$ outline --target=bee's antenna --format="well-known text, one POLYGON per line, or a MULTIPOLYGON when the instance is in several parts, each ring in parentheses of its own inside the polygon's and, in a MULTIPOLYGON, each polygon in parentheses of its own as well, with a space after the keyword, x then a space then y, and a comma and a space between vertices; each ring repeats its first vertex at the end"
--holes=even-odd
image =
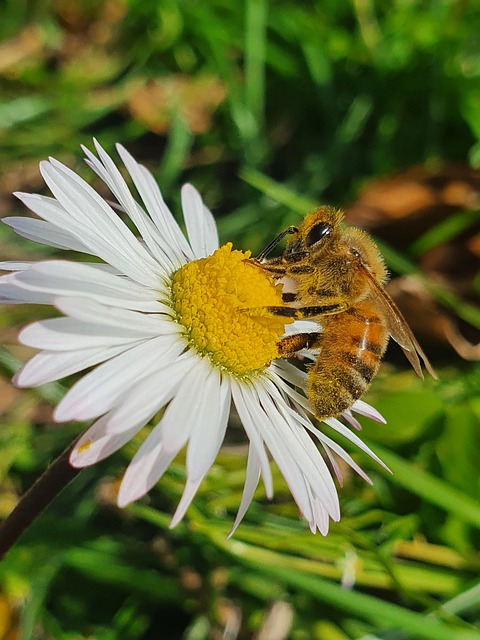
POLYGON ((261 261, 276 247, 283 238, 287 235, 298 233, 298 228, 294 226, 290 226, 278 235, 257 257, 256 260, 261 261))

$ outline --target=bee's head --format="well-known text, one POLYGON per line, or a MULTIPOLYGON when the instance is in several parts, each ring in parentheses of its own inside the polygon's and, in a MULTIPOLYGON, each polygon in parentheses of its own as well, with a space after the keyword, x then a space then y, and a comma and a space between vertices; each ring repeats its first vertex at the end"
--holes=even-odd
POLYGON ((306 216, 298 229, 298 231, 289 242, 286 249, 287 252, 308 251, 308 252, 320 250, 324 246, 329 246, 336 233, 343 218, 343 213, 333 207, 323 206, 306 216))

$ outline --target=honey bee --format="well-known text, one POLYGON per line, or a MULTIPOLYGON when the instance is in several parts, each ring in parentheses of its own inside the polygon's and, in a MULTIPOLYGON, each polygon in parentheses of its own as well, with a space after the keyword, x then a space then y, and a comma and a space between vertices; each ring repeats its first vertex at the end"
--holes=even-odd
POLYGON ((280 358, 290 358, 302 349, 321 349, 317 359, 310 369, 307 381, 307 393, 317 419, 323 419, 335 416, 347 409, 364 394, 378 370, 390 336, 400 345, 417 375, 424 378, 419 356, 432 377, 437 377, 429 361, 396 305, 384 289, 388 276, 384 262, 374 241, 366 232, 356 228, 342 228, 343 213, 331 207, 324 206, 307 215, 299 227, 291 226, 278 236, 256 259, 255 263, 276 279, 287 278, 293 280, 296 293, 283 293, 284 300, 293 306, 268 307, 270 312, 276 315, 315 320, 322 324, 323 332, 295 334, 282 338, 278 345, 280 358), (264 262, 265 258, 285 235, 291 235, 283 254, 264 262))

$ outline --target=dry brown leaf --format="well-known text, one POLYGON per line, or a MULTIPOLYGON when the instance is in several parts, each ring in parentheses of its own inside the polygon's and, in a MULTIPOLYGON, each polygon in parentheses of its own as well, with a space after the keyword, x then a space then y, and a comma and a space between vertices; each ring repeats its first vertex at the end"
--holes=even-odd
POLYGON ((349 223, 373 231, 383 239, 395 239, 395 246, 400 247, 406 246, 431 227, 458 211, 479 209, 480 205, 480 171, 467 166, 446 164, 434 170, 423 166, 415 166, 405 171, 370 181, 360 192, 358 199, 346 207, 346 216, 349 223))
POLYGON ((14 402, 19 392, 11 383, 11 382, 2 376, 0 376, 0 415, 6 414, 10 409, 14 402))
POLYGON ((44 40, 41 31, 38 26, 33 25, 29 25, 22 30, 19 34, 14 37, 3 42, 0 46, 0 74, 7 75, 13 70, 17 71, 25 62, 36 59, 37 63, 44 46, 44 40))
POLYGON ((0 592, 0 640, 16 640, 19 636, 19 631, 17 627, 17 617, 9 601, 5 595, 0 592))
POLYGON ((218 77, 210 74, 206 74, 192 78, 181 75, 175 75, 153 80, 137 80, 129 86, 127 104, 130 114, 150 130, 161 135, 168 131, 175 116, 179 115, 193 134, 203 133, 210 128, 214 111, 222 103, 226 96, 226 90, 224 85, 218 77))

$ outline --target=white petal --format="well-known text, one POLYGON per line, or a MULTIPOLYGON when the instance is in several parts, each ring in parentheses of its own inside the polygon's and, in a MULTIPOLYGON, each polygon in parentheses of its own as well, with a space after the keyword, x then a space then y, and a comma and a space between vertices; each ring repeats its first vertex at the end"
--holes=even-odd
POLYGON ((329 449, 331 449, 348 464, 366 481, 371 485, 371 481, 367 474, 358 466, 347 452, 341 447, 327 436, 319 429, 312 424, 311 421, 295 412, 288 406, 286 408, 287 415, 290 415, 292 422, 298 421, 307 430, 314 434, 319 440, 324 447, 325 450, 339 480, 340 484, 342 483, 341 474, 339 471, 338 466, 335 460, 331 455, 329 449))
POLYGON ((15 192, 14 195, 26 206, 33 212, 45 221, 59 229, 74 236, 77 240, 85 243, 85 246, 89 247, 91 241, 95 241, 95 236, 94 229, 87 226, 78 219, 72 217, 55 198, 40 195, 21 192, 15 192))
POLYGON ((391 473, 390 469, 384 464, 381 460, 357 435, 352 432, 344 425, 340 421, 335 418, 329 418, 324 420, 324 422, 353 443, 366 453, 385 469, 391 473))
MULTIPOLYGON (((354 434, 344 425, 335 418, 325 419, 324 422, 346 437, 369 455, 386 469, 389 470, 379 458, 354 434)), ((307 410, 311 415, 312 411, 309 402, 283 382, 275 372, 271 370, 271 376, 273 381, 276 386, 284 391, 300 407, 307 410)), ((358 401, 360 404, 359 409, 366 412, 371 410, 373 414, 375 410, 365 403, 358 401)), ((303 422, 307 429, 313 430, 314 428, 309 421, 305 422, 300 416, 296 416, 298 420, 303 422)), ((364 478, 370 482, 368 477, 358 466, 352 467, 364 478)))
POLYGON ((185 357, 181 357, 171 366, 166 367, 161 371, 146 379, 141 381, 133 387, 130 394, 123 398, 120 405, 99 419, 81 438, 71 456, 70 460, 73 466, 79 467, 88 466, 106 457, 119 448, 150 420, 174 395, 182 378, 185 374, 187 362, 185 357))
POLYGON ((228 535, 228 539, 231 537, 241 522, 252 500, 260 478, 260 464, 258 456, 254 447, 250 445, 248 456, 246 475, 244 487, 241 502, 233 525, 228 535))
POLYGON ((85 182, 76 174, 58 161, 51 159, 50 163, 42 161, 40 168, 43 177, 56 199, 69 213, 71 217, 76 219, 91 229, 96 229, 98 241, 103 245, 103 249, 97 255, 117 267, 121 264, 125 273, 137 281, 147 286, 154 285, 155 272, 158 265, 143 247, 138 240, 106 202, 85 182))
POLYGON ((326 450, 331 449, 364 479, 367 483, 372 484, 372 482, 368 475, 362 470, 345 450, 323 433, 312 425, 310 429, 318 438, 325 447, 326 450))
POLYGON ((209 255, 219 248, 219 240, 217 224, 213 215, 209 208, 203 203, 203 211, 205 222, 205 241, 207 249, 209 255))
POLYGON ((18 279, 19 272, 0 277, 0 303, 5 304, 17 304, 21 303, 42 304, 52 304, 54 296, 51 292, 33 291, 26 289, 18 279))
MULTIPOLYGON (((322 486, 321 497, 322 501, 328 512, 334 516, 339 513, 338 495, 334 484, 325 462, 311 439, 302 428, 298 428, 289 417, 286 404, 279 392, 270 380, 265 380, 265 392, 260 391, 260 400, 265 409, 266 415, 272 416, 277 411, 274 421, 275 431, 271 431, 271 423, 265 421, 264 439, 275 458, 272 446, 276 446, 277 451, 287 459, 291 456, 310 486, 314 487, 317 494, 322 486)), ((285 469, 281 467, 283 475, 285 469)))
POLYGON ((259 400, 255 404, 250 397, 250 409, 262 436, 270 452, 286 481, 301 511, 308 520, 311 516, 310 509, 305 488, 305 482, 303 470, 304 465, 308 464, 303 451, 297 447, 288 432, 289 428, 281 414, 272 407, 267 395, 259 388, 259 400))
POLYGON ((194 258, 192 251, 187 242, 179 226, 166 205, 156 181, 148 170, 137 162, 122 145, 117 145, 117 150, 131 176, 137 190, 144 203, 147 210, 158 229, 168 240, 173 254, 183 263, 186 257, 189 261, 194 258))
POLYGON ((132 416, 141 422, 145 423, 153 417, 163 406, 167 404, 176 393, 180 384, 192 367, 197 357, 187 352, 180 355, 173 363, 168 363, 162 368, 137 382, 128 395, 122 396, 118 405, 111 413, 110 426, 115 430, 125 423, 131 424, 132 416))
POLYGON ((149 336, 144 332, 115 327, 82 322, 71 318, 53 318, 33 323, 22 330, 19 335, 19 341, 23 344, 40 349, 46 349, 52 351, 70 351, 100 347, 105 347, 136 342, 149 336))
POLYGON ((72 201, 76 209, 80 210, 80 218, 87 223, 93 223, 98 229, 106 232, 105 236, 108 237, 114 229, 119 241, 127 251, 132 248, 136 254, 139 247, 138 260, 144 261, 146 266, 154 269, 156 266, 155 262, 145 249, 139 244, 138 239, 123 222, 103 197, 102 197, 76 173, 68 167, 54 158, 50 158, 48 162, 41 163, 41 172, 52 190, 57 199, 62 204, 63 199, 65 208, 68 212, 72 211, 72 201))
POLYGON ((338 463, 335 457, 330 449, 323 443, 321 443, 324 451, 327 457, 334 474, 340 486, 343 487, 343 475, 338 463))
MULTIPOLYGON (((281 413, 286 416, 286 423, 289 427, 291 433, 298 441, 301 448, 303 449, 305 457, 300 467, 309 484, 320 498, 324 506, 333 519, 339 516, 339 509, 338 496, 336 488, 327 465, 314 443, 304 428, 298 428, 302 423, 302 416, 294 414, 288 420, 289 412, 284 410, 281 413)), ((293 452, 293 440, 290 440, 290 447, 293 452)), ((300 452, 294 454, 298 460, 300 455, 300 452)))
MULTIPOLYGON (((133 310, 110 307, 92 300, 81 298, 60 297, 55 299, 55 306, 64 314, 84 323, 100 325, 105 325, 110 328, 114 327, 123 330, 128 330, 146 336, 177 334, 181 332, 181 327, 165 314, 144 313, 133 310)), ((162 304, 161 311, 173 314, 172 310, 162 304)))
POLYGON ((260 462, 261 471, 267 497, 273 497, 273 482, 268 458, 265 449, 262 436, 256 421, 256 417, 255 413, 251 411, 252 406, 258 410, 258 396, 253 388, 249 388, 232 378, 232 397, 241 421, 249 439, 252 447, 254 448, 260 462), (251 394, 253 397, 252 401, 247 401, 251 394))
MULTIPOLYGON (((0 270, 11 271, 22 271, 30 268, 35 262, 29 261, 31 262, 23 261, 2 261, 0 264, 0 270)), ((1 282, 1 277, 0 280, 1 282)))
MULTIPOLYGON (((50 197, 17 192, 15 194, 28 208, 46 221, 67 232, 73 236, 86 247, 86 252, 99 257, 109 263, 122 273, 128 272, 129 263, 125 261, 123 254, 118 249, 118 245, 115 241, 115 227, 112 228, 107 236, 99 232, 94 223, 83 217, 72 217, 71 213, 65 210, 58 201, 50 197)), ((133 275, 137 274, 136 270, 133 275)))
POLYGON ((145 311, 164 311, 164 306, 156 300, 156 293, 139 286, 132 282, 95 268, 89 265, 65 261, 52 260, 37 263, 27 270, 3 277, 9 279, 7 283, 16 285, 21 289, 42 293, 51 304, 54 296, 77 296, 93 299, 111 306, 118 306, 145 311))
POLYGON ((313 411, 310 402, 307 398, 285 383, 282 377, 288 378, 282 370, 278 376, 275 372, 275 369, 271 366, 269 370, 270 378, 276 387, 282 391, 295 405, 296 407, 300 407, 306 411, 311 415, 313 415, 313 411))
POLYGON ((23 217, 12 217, 3 218, 2 221, 13 229, 19 235, 33 241, 53 247, 81 252, 88 252, 88 250, 82 242, 69 232, 59 228, 48 222, 31 218, 23 217))
MULTIPOLYGON (((309 523, 311 531, 315 535, 317 528, 324 537, 328 534, 329 526, 329 515, 323 506, 318 496, 314 494, 311 499, 312 508, 314 516, 311 522, 309 523)), ((340 518, 334 519, 333 517, 334 521, 338 521, 340 518)))
POLYGON ((218 239, 215 222, 212 215, 204 205, 200 195, 196 189, 190 184, 184 184, 181 190, 182 208, 190 244, 197 259, 205 257, 212 254, 218 247, 218 239))
POLYGON ((285 325, 284 331, 284 335, 292 335, 300 333, 315 333, 322 329, 317 322, 308 320, 295 320, 294 322, 289 324, 285 325))
POLYGON ((111 358, 136 345, 131 343, 128 345, 119 345, 112 347, 88 349, 72 352, 50 352, 46 351, 38 354, 28 361, 17 373, 11 381, 19 387, 32 387, 54 381, 73 374, 111 358))
POLYGON ((187 480, 183 494, 172 519, 170 523, 169 527, 172 528, 176 527, 183 518, 194 497, 203 478, 202 477, 195 481, 187 480))
POLYGON ((362 425, 359 422, 353 415, 350 410, 347 410, 342 413, 342 415, 347 422, 354 428, 359 431, 363 430, 362 429, 362 425))
MULTIPOLYGON (((151 488, 160 477, 173 459, 186 442, 192 427, 189 422, 198 421, 196 426, 204 426, 204 422, 201 417, 204 413, 203 409, 202 390, 208 403, 210 396, 204 389, 196 388, 199 383, 205 382, 204 377, 210 368, 210 386, 219 383, 215 378, 219 374, 212 370, 210 366, 199 360, 194 373, 190 372, 165 411, 164 417, 151 433, 138 452, 127 471, 119 495, 118 502, 122 506, 138 498, 151 488), (176 424, 179 433, 172 432, 176 424), (190 406, 185 399, 187 396, 190 400, 190 406), (134 478, 135 473, 143 478, 134 478), (197 404, 192 404, 192 400, 196 400, 197 404), (178 429, 185 424, 186 428, 178 429)), ((171 525, 174 526, 182 518, 203 478, 204 472, 197 480, 187 480, 185 491, 171 525)), ((225 410, 221 403, 217 403, 216 411, 224 416, 225 410)), ((217 423, 220 423, 220 414, 217 418, 217 423)), ((203 437, 208 438, 209 433, 203 437)))
POLYGON ((172 400, 166 410, 162 420, 163 444, 163 449, 166 454, 172 453, 176 454, 187 442, 194 428, 197 413, 204 414, 204 402, 209 400, 204 393, 204 382, 209 379, 212 366, 209 362, 201 358, 197 358, 178 390, 176 395, 172 400))
POLYGON ((108 421, 108 414, 99 419, 81 436, 71 454, 69 461, 72 466, 76 468, 83 468, 94 464, 106 458, 119 449, 130 440, 138 432, 142 425, 133 427, 114 433, 105 433, 105 428, 108 421))
POLYGON ((386 424, 386 420, 376 409, 365 402, 361 400, 357 400, 350 409, 360 414, 370 418, 376 421, 381 423, 386 424))
POLYGON ((96 158, 87 148, 82 147, 87 156, 87 163, 104 181, 117 199, 121 207, 135 224, 152 255, 165 267, 172 270, 173 264, 169 258, 172 254, 171 248, 164 240, 158 229, 152 222, 134 199, 123 177, 111 158, 95 139, 95 146, 100 159, 96 158))
POLYGON ((142 300, 146 299, 150 300, 155 298, 159 283, 156 280, 154 288, 147 288, 128 279, 95 268, 89 264, 60 260, 41 261, 34 266, 29 271, 33 273, 41 274, 50 278, 56 278, 66 282, 66 286, 78 287, 81 292, 88 291, 94 286, 109 290, 110 289, 116 294, 120 293, 123 297, 131 297, 142 300), (80 284, 87 285, 80 288, 80 284))
POLYGON ((152 431, 143 443, 129 465, 122 481, 117 499, 117 503, 121 508, 145 495, 156 483, 166 470, 177 453, 166 454, 163 450, 161 421, 152 431))
POLYGON ((183 345, 178 341, 162 336, 145 342, 104 363, 85 376, 73 386, 58 405, 54 414, 55 420, 59 422, 74 420, 87 420, 98 416, 108 411, 116 404, 118 400, 135 382, 168 364, 174 362, 183 349, 183 345))
POLYGON ((283 379, 300 388, 304 388, 307 380, 308 374, 286 360, 279 360, 270 364, 270 370, 283 379))
POLYGON ((299 456, 298 447, 293 446, 286 431, 283 416, 272 413, 266 413, 262 408, 251 405, 251 410, 256 412, 257 423, 267 446, 271 454, 282 474, 300 510, 306 519, 310 520, 312 516, 308 495, 306 491, 304 475, 302 469, 305 462, 305 455, 301 451, 299 456))
POLYGON ((188 445, 186 461, 188 480, 194 482, 203 478, 210 468, 217 456, 225 435, 229 413, 231 393, 228 378, 222 381, 218 370, 212 369, 209 376, 204 382, 202 393, 202 402, 198 404, 191 420, 195 422, 188 445))
MULTIPOLYGON (((37 261, 5 261, 0 263, 0 270, 13 271, 24 271, 34 267, 40 263, 37 261)), ((95 269, 113 274, 117 276, 121 274, 110 265, 102 263, 86 262, 81 263, 85 264, 94 269, 95 269)))

